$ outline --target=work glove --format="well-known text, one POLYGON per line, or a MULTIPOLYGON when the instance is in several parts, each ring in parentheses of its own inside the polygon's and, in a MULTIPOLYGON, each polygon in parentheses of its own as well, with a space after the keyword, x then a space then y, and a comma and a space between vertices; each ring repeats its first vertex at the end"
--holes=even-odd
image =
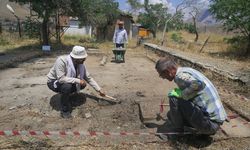
POLYGON ((173 97, 180 98, 182 94, 182 93, 181 89, 177 88, 174 89, 168 93, 168 94, 169 97, 173 97))

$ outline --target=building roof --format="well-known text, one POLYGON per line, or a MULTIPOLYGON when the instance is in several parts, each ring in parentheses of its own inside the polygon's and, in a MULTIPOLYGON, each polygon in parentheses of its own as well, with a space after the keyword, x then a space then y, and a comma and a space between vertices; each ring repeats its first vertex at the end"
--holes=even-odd
POLYGON ((3 20, 8 20, 13 21, 11 20, 16 20, 15 16, 8 10, 6 6, 7 4, 11 6, 14 10, 16 15, 22 20, 23 20, 27 17, 25 16, 29 16, 30 14, 29 6, 27 5, 18 5, 20 4, 13 2, 8 1, 10 0, 0 0, 0 19, 3 20))
POLYGON ((133 16, 129 14, 122 12, 121 11, 120 16, 125 17, 131 20, 131 23, 135 23, 134 19, 133 21, 133 16))

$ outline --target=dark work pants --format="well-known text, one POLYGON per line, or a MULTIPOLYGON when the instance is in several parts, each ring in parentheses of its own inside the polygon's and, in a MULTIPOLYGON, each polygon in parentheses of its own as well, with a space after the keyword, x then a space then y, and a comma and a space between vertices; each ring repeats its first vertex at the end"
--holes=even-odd
POLYGON ((116 48, 122 47, 123 48, 124 48, 124 44, 120 44, 116 43, 116 48))
MULTIPOLYGON (((51 81, 53 82, 48 82, 47 85, 51 90, 57 93, 60 93, 61 95, 61 101, 62 107, 62 111, 69 111, 71 106, 70 105, 70 94, 75 92, 77 91, 76 88, 76 84, 66 83, 61 83, 57 82, 56 84, 56 88, 55 89, 54 82, 56 81, 51 81)), ((82 87, 81 85, 81 89, 83 89, 86 87, 82 87)))
POLYGON ((178 129, 182 129, 185 127, 183 126, 188 126, 194 128, 198 131, 199 134, 206 134, 211 135, 215 134, 218 129, 219 129, 220 123, 215 122, 210 120, 207 113, 204 113, 199 107, 195 105, 190 101, 185 100, 181 99, 178 99, 174 97, 169 97, 170 110, 168 115, 170 122, 171 120, 172 125, 178 129))

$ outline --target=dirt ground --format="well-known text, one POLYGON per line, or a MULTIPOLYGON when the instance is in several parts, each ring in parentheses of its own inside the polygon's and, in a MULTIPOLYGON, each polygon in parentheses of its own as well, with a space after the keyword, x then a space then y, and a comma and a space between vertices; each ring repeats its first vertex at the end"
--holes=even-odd
MULTIPOLYGON (((101 66, 100 64, 103 54, 91 55, 87 59, 86 64, 89 71, 94 78, 109 96, 110 95, 122 101, 120 104, 110 105, 108 102, 98 101, 83 94, 77 95, 72 95, 73 115, 73 119, 62 119, 60 116, 60 95, 54 93, 47 88, 46 81, 46 75, 56 59, 57 55, 46 56, 28 61, 17 66, 18 67, 1 70, 0 75, 0 126, 1 130, 36 130, 41 131, 45 130, 54 131, 62 130, 77 131, 100 131, 119 132, 123 131, 130 132, 148 132, 155 129, 145 127, 141 122, 137 102, 139 101, 150 100, 154 101, 154 97, 165 97, 166 93, 175 86, 174 84, 160 79, 154 68, 154 63, 145 57, 143 51, 139 52, 128 50, 126 57, 126 63, 117 63, 111 62, 112 58, 112 54, 110 54, 106 66, 101 66), (90 113, 92 117, 86 118, 85 113, 90 113)), ((250 138, 233 138, 225 137, 222 133, 218 133, 212 140, 200 145, 194 144, 197 139, 191 138, 176 142, 165 142, 153 135, 149 136, 108 136, 86 137, 53 137, 47 138, 43 136, 31 137, 27 136, 17 137, 0 137, 0 149, 98 149, 194 149, 250 149, 250 138)), ((81 92, 98 97, 97 93, 89 86, 81 92)))

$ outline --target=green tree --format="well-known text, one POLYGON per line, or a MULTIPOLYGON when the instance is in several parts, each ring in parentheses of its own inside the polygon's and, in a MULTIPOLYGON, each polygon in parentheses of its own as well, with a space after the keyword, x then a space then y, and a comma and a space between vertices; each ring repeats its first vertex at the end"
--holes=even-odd
POLYGON ((154 39, 156 37, 156 33, 158 29, 164 25, 166 19, 171 16, 167 13, 167 7, 166 7, 162 4, 149 4, 147 0, 145 0, 144 3, 145 12, 139 14, 138 18, 138 22, 142 24, 142 26, 143 26, 150 30, 150 31, 153 35, 154 39))
POLYGON ((183 27, 183 23, 184 25, 183 21, 184 15, 182 11, 178 11, 173 15, 171 17, 172 19, 168 22, 167 26, 167 30, 181 30, 183 27))
POLYGON ((210 6, 210 11, 214 14, 217 19, 223 21, 223 27, 229 31, 231 31, 240 32, 243 36, 247 42, 247 48, 246 53, 249 54, 250 54, 250 1, 248 0, 212 0, 212 4, 210 6))
POLYGON ((29 37, 30 38, 36 38, 40 37, 40 23, 37 21, 32 20, 31 17, 26 17, 25 21, 24 22, 24 31, 25 35, 29 37))
POLYGON ((130 5, 131 9, 130 8, 129 12, 134 13, 135 13, 142 8, 143 8, 143 4, 141 4, 140 0, 127 0, 126 2, 130 5))
POLYGON ((48 45, 49 44, 49 40, 48 23, 51 16, 56 14, 55 13, 59 10, 63 11, 61 12, 63 13, 72 11, 71 7, 69 6, 74 2, 72 2, 69 0, 10 0, 16 2, 17 2, 20 4, 26 4, 30 3, 31 7, 31 11, 33 11, 37 14, 38 18, 42 19, 42 40, 44 45, 48 45))
POLYGON ((30 3, 32 7, 31 6, 32 11, 36 12, 38 16, 38 17, 42 19, 42 38, 44 46, 49 44, 49 38, 48 25, 49 19, 59 13, 63 15, 68 15, 74 17, 78 17, 78 18, 81 23, 81 25, 87 25, 100 26, 104 28, 113 21, 117 14, 118 8, 118 3, 113 0, 10 0, 13 1, 20 3, 18 4, 23 4, 30 3))
POLYGON ((72 9, 75 8, 74 13, 70 15, 75 15, 79 18, 80 24, 81 25, 88 25, 92 26, 97 27, 98 31, 101 34, 97 34, 99 35, 98 39, 106 39, 107 31, 108 31, 108 27, 114 23, 115 19, 117 19, 118 15, 120 14, 119 9, 119 4, 113 0, 75 0, 78 2, 73 4, 72 9))
POLYGON ((199 38, 199 35, 197 27, 197 18, 203 9, 205 9, 204 1, 198 0, 184 0, 183 3, 186 8, 189 8, 189 14, 191 15, 193 22, 194 32, 196 36, 195 37, 194 42, 197 42, 199 38))
POLYGON ((193 24, 187 23, 186 22, 183 26, 184 29, 190 33, 195 33, 196 31, 196 30, 193 24))

